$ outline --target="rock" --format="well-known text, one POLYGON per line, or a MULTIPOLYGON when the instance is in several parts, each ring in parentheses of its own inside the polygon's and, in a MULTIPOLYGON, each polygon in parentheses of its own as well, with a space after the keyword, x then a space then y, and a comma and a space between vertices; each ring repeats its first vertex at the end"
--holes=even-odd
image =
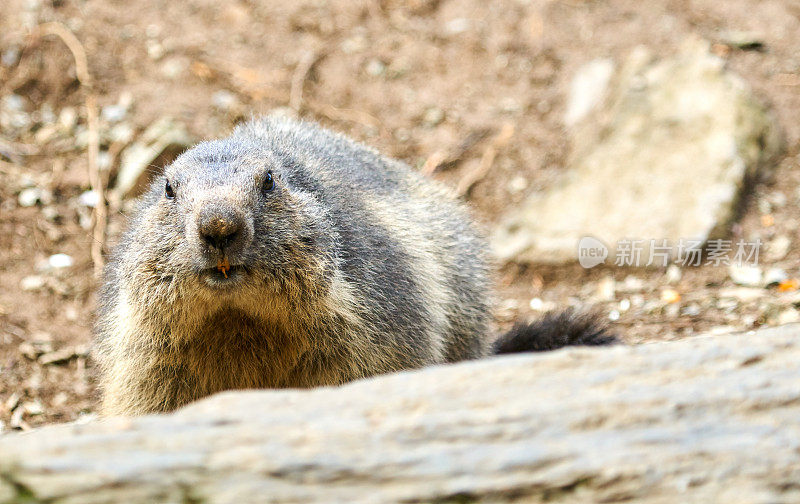
POLYGON ((507 190, 513 194, 517 194, 523 191, 528 187, 529 183, 525 177, 521 176, 516 176, 510 180, 507 185, 507 190))
POLYGON ((120 122, 126 118, 127 112, 127 108, 119 104, 115 104, 111 105, 108 105, 102 108, 101 115, 102 119, 110 123, 116 123, 120 122))
POLYGON ((677 284, 681 280, 682 276, 682 271, 680 267, 675 264, 670 264, 667 268, 665 274, 665 278, 667 283, 671 285, 677 284))
POLYGON ((46 365, 62 364, 68 362, 74 358, 87 356, 87 352, 85 348, 71 347, 43 354, 38 359, 41 364, 46 365))
POLYGON ((118 201, 126 197, 136 196, 143 191, 149 180, 150 169, 154 166, 164 166, 173 160, 184 150, 191 146, 192 140, 182 124, 174 122, 170 117, 162 117, 147 128, 137 141, 124 150, 121 156, 119 172, 117 178, 112 197, 118 201))
POLYGON ((154 40, 148 40, 146 43, 146 48, 148 56, 153 60, 156 61, 160 60, 166 53, 166 50, 163 45, 158 42, 154 40))
POLYGON ((437 107, 431 107, 426 110, 423 116, 423 124, 428 127, 433 127, 438 125, 445 119, 445 114, 443 110, 437 107))
POLYGON ((232 112, 239 108, 240 106, 239 100, 235 94, 227 90, 219 90, 212 95, 212 102, 215 107, 220 110, 227 113, 232 112))
POLYGON ((30 187, 21 191, 18 196, 18 204, 22 207, 30 207, 35 205, 40 202, 45 203, 49 203, 51 199, 45 190, 37 187, 30 187))
MULTIPOLYGON (((621 240, 642 240, 640 265, 647 264, 650 240, 668 240, 673 256, 681 240, 699 240, 700 245, 709 239, 724 237, 745 187, 780 149, 780 136, 774 119, 758 104, 743 81, 724 69, 724 61, 708 53, 708 44, 694 41, 675 57, 656 61, 643 49, 635 51, 610 79, 602 100, 583 98, 595 107, 586 113, 586 104, 568 105, 566 121, 571 124, 572 150, 563 179, 547 192, 535 194, 506 216, 493 234, 492 243, 496 254, 503 260, 526 262, 574 262, 580 238, 592 235, 610 247, 612 259, 621 240)), ((601 88, 604 70, 579 70, 577 80, 593 75, 594 86, 601 88)), ((590 66, 607 70, 608 63, 593 62, 590 66)), ((587 83, 583 95, 593 92, 587 83)))
POLYGON ((729 276, 733 282, 739 285, 750 287, 762 286, 763 277, 763 273, 761 268, 757 266, 753 266, 743 265, 744 266, 731 265, 729 268, 729 276))
POLYGON ((720 34, 720 38, 721 42, 727 45, 741 49, 754 49, 759 50, 764 48, 764 38, 762 34, 754 32, 740 31, 727 31, 720 34))
POLYGON ((564 120, 564 124, 571 127, 583 119, 602 102, 606 94, 610 79, 614 71, 614 62, 609 59, 599 59, 591 62, 580 68, 572 80, 568 98, 564 120))
POLYGON ((616 282, 611 275, 607 275, 598 282, 595 294, 595 299, 598 301, 603 302, 614 301, 616 294, 616 282))
POLYGON ((271 502, 622 502, 653 503, 676 502, 796 502, 800 497, 800 387, 800 326, 788 326, 736 335, 702 336, 672 342, 605 348, 575 348, 555 352, 502 357, 395 374, 328 389, 226 392, 170 414, 50 426, 24 434, 0 434, 0 502, 148 503, 155 502, 263 502, 266 495, 271 502))
POLYGON ((13 392, 6 400, 3 405, 3 406, 7 412, 11 412, 16 409, 20 402, 21 396, 19 392, 13 392))
POLYGON ((769 268, 765 274, 763 280, 763 286, 769 287, 776 286, 788 280, 788 276, 785 270, 781 268, 769 268))
POLYGON ((34 345, 26 341, 19 344, 17 348, 20 354, 27 358, 31 360, 36 360, 40 354, 40 353, 34 345))
POLYGON ((23 404, 22 407, 28 415, 40 415, 44 413, 44 408, 40 401, 35 400, 33 401, 28 401, 23 404))
POLYGON ((16 46, 12 46, 0 54, 0 64, 6 67, 11 67, 17 64, 19 60, 20 54, 20 49, 16 46))
POLYGON ((362 34, 357 34, 343 41, 340 45, 341 50, 346 54, 355 54, 363 51, 368 48, 368 42, 366 37, 362 34))
POLYGON ((719 291, 718 296, 722 299, 734 299, 743 302, 750 302, 762 298, 767 294, 761 288, 743 287, 737 287, 735 288, 724 288, 719 291))
POLYGON ((779 235, 769 242, 767 248, 765 255, 765 259, 770 262, 779 261, 785 258, 791 246, 791 239, 786 235, 779 235))
POLYGON ((450 35, 456 35, 461 34, 468 31, 472 28, 472 24, 470 20, 466 18, 456 18, 447 22, 444 27, 446 33, 450 35))
POLYGON ((55 269, 60 269, 67 268, 72 266, 74 261, 72 257, 66 254, 60 253, 52 255, 48 258, 48 267, 55 269))
POLYGON ((24 291, 34 291, 41 290, 45 286, 46 282, 44 277, 37 275, 31 275, 23 278, 20 282, 20 288, 24 291))
POLYGON ((190 67, 190 63, 188 59, 183 57, 175 57, 165 60, 160 66, 160 74, 168 79, 175 80, 181 77, 186 71, 190 67))
POLYGON ((642 279, 632 275, 628 275, 621 284, 617 284, 617 290, 625 293, 638 292, 643 290, 645 286, 642 279))
POLYGON ((122 144, 127 144, 132 140, 134 135, 134 131, 131 125, 127 123, 121 123, 114 126, 108 130, 108 137, 109 141, 114 142, 118 142, 122 144))
POLYGON ((80 194, 78 198, 78 203, 82 206, 90 208, 96 207, 98 202, 98 194, 93 190, 87 190, 80 194))
POLYGON ((544 301, 540 298, 536 297, 529 300, 529 306, 531 310, 541 312, 546 312, 552 310, 556 307, 554 303, 550 301, 544 301))
POLYGON ((691 317, 695 317, 701 314, 702 312, 700 305, 693 303, 688 305, 681 309, 681 314, 687 316, 691 317))
POLYGON ((24 110, 25 100, 19 95, 13 94, 9 94, 0 98, 0 106, 3 110, 13 112, 18 112, 24 110))
POLYGON ((71 133, 77 124, 77 113, 74 107, 65 107, 59 112, 58 122, 60 127, 64 133, 71 133))
POLYGON ((660 297, 661 301, 672 304, 673 303, 677 303, 681 300, 681 296, 679 292, 674 289, 667 288, 661 290, 660 297))
POLYGON ((778 324, 787 324, 800 322, 800 313, 797 309, 793 308, 789 308, 780 312, 777 319, 778 324))
POLYGON ((384 74, 386 70, 386 65, 381 61, 377 59, 371 59, 367 64, 365 68, 366 73, 372 77, 376 77, 380 76, 384 74))

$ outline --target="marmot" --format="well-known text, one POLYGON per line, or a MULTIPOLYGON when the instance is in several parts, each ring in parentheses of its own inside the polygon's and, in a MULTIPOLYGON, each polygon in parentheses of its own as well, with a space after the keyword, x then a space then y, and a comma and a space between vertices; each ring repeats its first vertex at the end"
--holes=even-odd
POLYGON ((383 373, 510 352, 549 349, 570 344, 603 344, 614 340, 591 317, 569 312, 549 316, 532 325, 519 326, 491 345, 491 287, 487 254, 488 246, 465 210, 444 188, 407 167, 345 137, 304 122, 270 117, 240 125, 229 138, 204 142, 182 154, 154 181, 133 212, 129 226, 109 261, 100 294, 96 339, 105 414, 136 414, 171 410, 194 400, 227 389, 328 386, 383 373))

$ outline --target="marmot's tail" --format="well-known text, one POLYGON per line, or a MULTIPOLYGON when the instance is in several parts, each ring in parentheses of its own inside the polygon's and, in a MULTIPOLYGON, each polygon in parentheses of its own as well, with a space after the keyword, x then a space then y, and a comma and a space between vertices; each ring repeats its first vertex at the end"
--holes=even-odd
POLYGON ((493 345, 493 354, 546 351, 568 346, 582 346, 606 345, 618 343, 617 337, 608 332, 607 324, 599 315, 574 309, 568 309, 561 312, 549 312, 540 319, 532 323, 515 325, 510 331, 496 340, 493 345))

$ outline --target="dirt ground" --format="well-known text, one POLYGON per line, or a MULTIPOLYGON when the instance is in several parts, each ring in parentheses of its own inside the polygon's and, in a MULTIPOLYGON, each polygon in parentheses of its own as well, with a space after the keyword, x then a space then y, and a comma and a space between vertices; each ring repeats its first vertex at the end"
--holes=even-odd
MULTIPOLYGON (((95 411, 97 395, 88 354, 97 282, 93 274, 91 212, 78 198, 88 189, 86 86, 77 81, 74 57, 62 40, 37 26, 53 21, 75 34, 85 51, 101 114, 101 132, 121 123, 137 135, 164 114, 184 123, 195 140, 225 135, 240 119, 293 105, 301 115, 348 134, 420 169, 431 159, 454 156, 453 165, 432 175, 453 187, 480 163, 495 133, 513 130, 509 144, 499 149, 488 173, 467 196, 478 220, 488 229, 510 207, 553 183, 562 173, 569 146, 562 122, 567 86, 577 67, 597 57, 623 57, 641 43, 662 55, 672 54, 688 36, 698 35, 714 43, 714 51, 751 85, 757 96, 772 108, 784 132, 786 147, 774 174, 756 188, 730 236, 791 243, 784 255, 762 256, 762 268, 780 267, 792 278, 799 276, 796 244, 800 196, 800 3, 792 0, 658 0, 654 1, 510 0, 298 0, 293 2, 61 0, 5 0, 0 6, 0 102, 16 111, 0 133, 0 430, 73 420, 95 411), (73 265, 55 270, 45 265, 52 254, 68 254, 73 265), (34 205, 22 206, 22 194, 29 188, 43 189, 34 205), (739 48, 728 41, 732 34, 743 34, 759 42, 739 48), (132 100, 122 118, 111 107, 122 100, 132 100), (477 139, 469 149, 460 149, 468 138, 477 139)), ((686 268, 670 286, 664 270, 503 265, 498 274, 498 325, 534 316, 542 307, 595 302, 629 343, 686 337, 702 331, 730 331, 795 320, 798 293, 763 289, 735 290, 726 268, 686 268), (610 298, 597 294, 613 280, 617 287, 610 298)), ((103 178, 113 182, 122 144, 102 140, 103 178)), ((124 217, 116 213, 109 218, 107 251, 124 224, 124 217)))

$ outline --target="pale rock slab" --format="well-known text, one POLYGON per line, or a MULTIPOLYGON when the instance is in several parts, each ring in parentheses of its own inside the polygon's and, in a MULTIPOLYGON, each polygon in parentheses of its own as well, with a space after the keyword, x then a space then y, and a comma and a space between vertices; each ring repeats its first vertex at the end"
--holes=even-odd
POLYGON ((524 262, 575 262, 578 258, 578 241, 588 235, 606 244, 611 249, 606 263, 615 261, 615 245, 621 240, 642 239, 642 267, 647 263, 650 240, 668 240, 674 250, 680 239, 704 241, 725 236, 745 189, 781 148, 780 134, 772 117, 755 99, 743 80, 726 70, 723 60, 709 53, 707 42, 690 40, 679 54, 669 59, 655 60, 645 48, 636 49, 616 72, 608 59, 591 62, 577 73, 568 102, 565 123, 572 138, 572 152, 562 181, 546 192, 534 194, 521 207, 512 210, 498 226, 491 242, 500 259, 524 262))

